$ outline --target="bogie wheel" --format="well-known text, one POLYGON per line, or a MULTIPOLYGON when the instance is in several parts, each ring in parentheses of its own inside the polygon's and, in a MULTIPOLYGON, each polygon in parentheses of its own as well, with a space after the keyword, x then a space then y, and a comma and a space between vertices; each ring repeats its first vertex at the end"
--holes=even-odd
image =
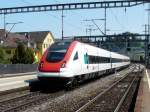
POLYGON ((65 89, 68 91, 73 89, 78 86, 78 80, 75 78, 73 79, 66 84, 65 89))

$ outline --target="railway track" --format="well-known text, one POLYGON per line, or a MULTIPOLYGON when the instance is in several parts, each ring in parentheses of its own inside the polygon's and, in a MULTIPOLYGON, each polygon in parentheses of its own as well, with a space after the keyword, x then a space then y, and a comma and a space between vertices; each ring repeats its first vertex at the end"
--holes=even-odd
POLYGON ((15 91, 9 91, 9 93, 7 92, 6 94, 6 92, 1 94, 0 97, 0 102, 5 101, 11 99, 16 98, 17 95, 17 97, 25 95, 31 92, 30 91, 29 89, 24 89, 26 90, 23 90, 19 91, 21 90, 15 91))
POLYGON ((52 99, 56 97, 58 97, 58 96, 63 94, 63 91, 62 91, 55 93, 42 93, 39 91, 40 92, 35 92, 24 95, 14 98, 6 100, 0 102, 0 112, 13 112, 22 111, 26 109, 26 108, 33 107, 33 106, 41 103, 47 100, 52 99))
POLYGON ((127 97, 127 96, 129 92, 132 88, 139 78, 139 73, 137 72, 133 72, 135 73, 130 73, 126 75, 122 78, 116 82, 114 84, 104 91, 96 96, 96 97, 92 99, 87 103, 77 110, 75 111, 78 112, 107 112, 105 111, 110 112, 122 112, 120 111, 123 103, 127 97))
MULTIPOLYGON (((61 110, 61 109, 58 108, 60 107, 57 107, 57 105, 54 99, 58 99, 59 102, 61 100, 58 98, 65 95, 64 99, 65 97, 66 99, 68 95, 72 93, 73 94, 75 93, 72 91, 70 92, 60 91, 48 93, 44 93, 39 91, 40 92, 32 92, 28 94, 24 95, 14 98, 1 101, 0 102, 0 112, 21 112, 26 110, 29 109, 29 111, 28 112, 34 107, 36 107, 46 102, 48 102, 55 105, 57 109, 58 109, 61 110), (53 103, 54 101, 55 103, 53 103)), ((129 80, 127 79, 131 79, 135 78, 134 75, 131 74, 130 78, 127 78, 125 81, 121 81, 121 80, 119 81, 123 83, 119 85, 118 84, 119 90, 120 88, 123 92, 124 90, 125 89, 127 84, 125 84, 125 82, 129 82, 129 80)), ((81 110, 80 108, 78 111, 76 107, 77 112, 84 111, 92 111, 87 109, 81 110)), ((48 111, 49 112, 49 109, 47 110, 48 109, 43 109, 44 111, 42 112, 48 111)), ((105 106, 105 101, 101 100, 104 102, 102 102, 105 106)), ((109 96, 105 96, 108 97, 113 96, 111 95, 109 96)), ((92 105, 94 105, 93 107, 95 106, 94 102, 92 105)), ((50 107, 46 106, 46 108, 48 108, 50 107)), ((53 109, 51 108, 50 110, 52 111, 53 109)), ((134 67, 131 68, 134 69, 134 67)), ((114 91, 116 91, 115 88, 114 91)), ((55 108, 54 105, 53 108, 55 108)), ((64 101, 66 100, 65 98, 64 101)), ((61 101, 60 103, 62 103, 61 101)), ((90 107, 89 105, 88 107, 90 107)), ((62 108, 62 112, 63 110, 62 108)), ((35 111, 37 112, 37 110, 35 111)), ((104 95, 104 92, 103 93, 104 95)))
POLYGON ((62 96, 57 98, 56 99, 45 103, 40 106, 30 109, 24 112, 31 112, 29 111, 36 112, 60 112, 61 109, 61 112, 74 112, 78 110, 78 109, 89 101, 93 98, 98 94, 101 93, 111 86, 112 84, 120 79, 132 71, 135 67, 131 66, 127 71, 123 71, 119 72, 115 75, 109 75, 108 77, 104 77, 92 82, 85 85, 82 85, 78 88, 72 91, 68 92, 62 96))

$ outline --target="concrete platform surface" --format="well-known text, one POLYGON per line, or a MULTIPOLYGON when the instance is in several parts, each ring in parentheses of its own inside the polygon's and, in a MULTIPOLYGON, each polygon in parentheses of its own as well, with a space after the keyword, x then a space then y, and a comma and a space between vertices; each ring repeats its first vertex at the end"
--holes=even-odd
POLYGON ((141 81, 141 84, 140 85, 138 94, 136 103, 135 110, 134 112, 150 112, 150 69, 146 69, 145 72, 145 73, 141 81))
POLYGON ((19 76, 14 77, 0 78, 0 92, 2 92, 8 90, 15 89, 23 87, 29 86, 30 79, 31 80, 38 78, 37 77, 37 75, 35 74, 33 75, 19 76))

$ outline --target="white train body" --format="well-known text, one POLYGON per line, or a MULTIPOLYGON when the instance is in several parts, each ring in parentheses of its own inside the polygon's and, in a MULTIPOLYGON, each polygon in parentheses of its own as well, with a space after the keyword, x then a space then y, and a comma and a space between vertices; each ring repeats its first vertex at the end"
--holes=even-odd
POLYGON ((63 80, 67 79, 78 78, 78 80, 93 78, 93 77, 98 76, 107 72, 114 71, 115 69, 117 70, 124 67, 128 66, 130 63, 130 58, 126 56, 122 55, 99 48, 83 43, 76 41, 74 41, 70 43, 60 42, 62 43, 55 43, 54 47, 48 49, 44 54, 42 58, 38 68, 39 72, 38 73, 38 77, 40 80, 45 79, 51 79, 49 80, 58 79, 63 80), (60 55, 61 56, 62 54, 61 60, 59 56, 60 55), (57 58, 58 56, 59 60, 57 60, 57 58), (63 50, 63 46, 65 46, 64 48, 63 50), (52 54, 56 54, 56 56, 54 55, 52 54), (55 48, 56 45, 56 50, 55 48))

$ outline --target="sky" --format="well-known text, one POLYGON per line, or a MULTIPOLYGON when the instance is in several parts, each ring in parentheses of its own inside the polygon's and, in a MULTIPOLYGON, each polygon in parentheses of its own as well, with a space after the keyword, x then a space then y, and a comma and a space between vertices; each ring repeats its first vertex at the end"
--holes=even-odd
MULTIPOLYGON (((144 30, 144 26, 143 25, 148 23, 148 12, 145 10, 148 9, 148 5, 146 3, 145 5, 141 5, 128 8, 119 8, 107 9, 107 30, 108 28, 107 34, 116 34, 124 32, 140 33, 142 34, 144 30)), ((54 36, 54 38, 61 38, 61 29, 62 31, 61 22, 61 11, 49 11, 47 12, 23 13, 6 15, 6 23, 9 23, 22 22, 24 23, 16 24, 15 27, 10 31, 15 32, 20 32, 41 31, 51 31, 54 36)), ((89 25, 91 25, 93 29, 97 29, 97 28, 92 22, 88 21, 88 22, 83 20, 90 19, 103 19, 104 17, 104 9, 86 9, 82 10, 70 10, 64 11, 64 35, 65 37, 69 36, 90 35, 89 31, 86 34, 86 29, 89 29, 89 25)), ((105 1, 103 0, 10 0, 0 0, 0 8, 17 7, 21 6, 40 5, 54 4, 61 3, 69 3, 80 2, 101 1, 105 1)), ((104 21, 100 20, 97 20, 96 23, 101 29, 103 32, 104 30, 104 21)), ((0 15, 0 29, 4 28, 4 15, 0 15)), ((91 35, 102 35, 99 30, 92 30, 91 35)), ((12 25, 13 24, 9 24, 5 26, 8 31, 11 29, 12 25)), ((109 0, 104 0, 107 1, 109 0)))

